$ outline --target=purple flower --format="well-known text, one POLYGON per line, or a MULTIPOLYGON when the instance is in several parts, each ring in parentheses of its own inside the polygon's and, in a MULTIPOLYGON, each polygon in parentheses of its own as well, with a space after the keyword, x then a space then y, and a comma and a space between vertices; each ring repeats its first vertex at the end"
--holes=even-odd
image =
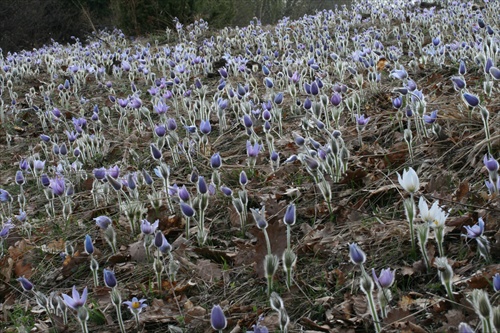
POLYGON ((158 149, 154 143, 151 143, 150 145, 150 149, 152 157, 156 160, 160 160, 162 158, 162 154, 160 150, 158 149))
POLYGON ((184 185, 180 188, 178 188, 177 194, 180 199, 184 202, 189 202, 190 198, 190 194, 185 185, 184 185))
POLYGON ((112 224, 112 220, 109 217, 105 216, 99 216, 93 219, 96 221, 96 225, 100 227, 101 229, 105 230, 112 224))
POLYGON ((469 106, 471 107, 475 107, 479 105, 480 101, 478 96, 465 92, 467 93, 463 93, 462 97, 464 102, 469 106))
POLYGON ((167 130, 165 126, 165 125, 160 124, 155 126, 155 131, 154 129, 155 134, 159 137, 164 137, 166 134, 167 130))
POLYGON ((41 134, 40 137, 41 140, 45 142, 50 142, 50 140, 51 140, 49 136, 44 134, 41 134))
POLYGON ((435 122, 437 118, 437 116, 438 110, 434 110, 431 114, 429 117, 429 115, 425 115, 424 114, 423 119, 427 124, 431 124, 435 122))
POLYGON ((153 180, 150 174, 144 169, 143 168, 142 173, 144 181, 147 185, 152 185, 154 181, 153 180))
POLYGON ((493 78, 495 80, 500 80, 500 69, 498 68, 499 67, 493 66, 489 69, 489 73, 493 78))
POLYGON ((397 79, 402 80, 406 79, 408 76, 408 75, 407 71, 403 68, 404 69, 396 69, 392 70, 389 76, 397 79))
POLYGON ((106 176, 106 169, 103 167, 102 167, 98 169, 94 169, 93 172, 94 177, 98 180, 103 180, 106 176))
POLYGON ((452 76, 451 79, 455 90, 457 91, 461 91, 461 90, 466 88, 466 83, 463 77, 459 76, 452 76))
POLYGON ((19 209, 19 215, 16 215, 17 220, 21 222, 25 222, 27 217, 27 216, 26 212, 21 209, 19 209))
POLYGON ((226 78, 228 77, 228 73, 225 67, 223 67, 219 69, 219 74, 220 72, 221 77, 226 78))
POLYGON ((19 166, 20 170, 25 171, 27 171, 29 168, 29 164, 26 159, 22 159, 19 163, 19 166))
POLYGON ((382 288, 388 288, 393 284, 394 280, 394 271, 393 271, 389 268, 385 269, 382 269, 382 270, 379 276, 377 276, 375 271, 376 270, 372 269, 372 275, 374 280, 377 284, 379 286, 382 288))
POLYGON ((340 105, 342 101, 342 95, 337 92, 335 92, 332 96, 330 100, 331 104, 336 107, 340 105))
POLYGON ((294 203, 288 205, 285 212, 284 219, 283 218, 284 223, 290 226, 295 224, 296 220, 296 208, 294 203))
POLYGON ((227 324, 227 320, 223 312, 222 308, 218 305, 214 305, 211 311, 211 325, 214 330, 216 330, 221 331, 226 328, 227 324))
POLYGON ((170 118, 168 119, 167 120, 167 129, 170 131, 175 131, 177 127, 177 126, 176 122, 174 118, 170 118))
POLYGON ((142 106, 142 102, 140 98, 136 97, 132 97, 129 102, 129 104, 132 108, 137 109, 138 109, 142 106))
POLYGON ((216 169, 220 168, 222 164, 222 161, 219 153, 217 152, 211 157, 210 162, 211 168, 216 169))
POLYGON ((250 157, 254 158, 257 157, 261 147, 260 146, 256 141, 252 147, 252 143, 251 145, 250 141, 247 140, 246 147, 247 152, 247 156, 250 157))
POLYGON ((90 235, 87 234, 85 237, 84 245, 84 249, 87 254, 92 255, 94 252, 94 248, 92 240, 90 236, 90 235))
POLYGON ((55 196, 60 196, 64 194, 65 192, 65 182, 63 177, 61 175, 60 177, 52 178, 51 177, 49 187, 51 188, 52 192, 55 196))
POLYGON ((268 88, 273 88, 274 84, 272 79, 268 77, 265 77, 264 82, 265 86, 268 88))
POLYGON ((245 186, 248 182, 248 178, 245 171, 243 169, 240 173, 239 180, 240 185, 245 186))
POLYGON ((113 288, 117 286, 117 280, 114 271, 108 270, 109 269, 104 269, 103 274, 105 285, 109 288, 113 288))
POLYGON ((120 107, 124 108, 128 105, 129 101, 128 99, 122 99, 118 98, 117 101, 120 107))
POLYGON ((41 184, 45 187, 48 187, 50 184, 50 180, 47 174, 42 174, 40 177, 41 184))
POLYGON ((87 287, 85 287, 82 293, 81 297, 77 290, 76 291, 76 286, 73 286, 72 291, 72 297, 71 297, 66 294, 62 294, 63 299, 67 306, 75 310, 77 310, 85 305, 87 298, 88 292, 87 287))
POLYGON ((366 255, 359 247, 356 243, 350 243, 349 246, 349 254, 351 261, 355 264, 357 264, 362 265, 366 260, 366 255))
POLYGON ((265 207, 262 207, 260 210, 256 209, 250 209, 253 217, 255 221, 257 226, 259 229, 263 229, 267 228, 268 224, 265 218, 265 207))
POLYGON ((318 95, 319 93, 319 87, 317 82, 315 81, 314 80, 311 84, 310 89, 310 93, 314 96, 318 95))
POLYGON ((141 222, 141 232, 144 234, 149 235, 153 235, 158 227, 159 223, 159 222, 158 218, 152 225, 147 219, 143 219, 141 222))
POLYGON ((467 323, 463 322, 461 322, 458 327, 458 332, 461 333, 475 333, 476 331, 470 327, 467 323))
POLYGON ((402 105, 402 98, 403 97, 399 96, 395 98, 394 98, 392 102, 394 108, 399 109, 402 105))
POLYGON ((225 186, 221 186, 220 189, 225 196, 230 197, 232 196, 233 191, 229 188, 225 186))
POLYGON ((205 194, 208 192, 208 188, 205 180, 203 176, 199 176, 198 179, 197 186, 197 190, 199 194, 205 194))
POLYGON ((33 163, 33 168, 37 171, 42 171, 44 169, 45 165, 45 161, 38 160, 34 160, 33 163))
POLYGON ((20 284, 24 291, 29 291, 33 290, 34 286, 32 282, 31 282, 23 276, 17 279, 20 283, 20 284))
POLYGON ((465 63, 463 60, 461 60, 459 66, 459 74, 461 75, 465 75, 467 71, 465 63))
POLYGON ((181 211, 185 216, 189 218, 194 216, 195 214, 195 212, 193 208, 189 205, 187 203, 181 202, 180 205, 181 211))
POLYGON ((201 133, 205 135, 207 135, 211 133, 211 126, 209 120, 201 120, 200 126, 199 128, 201 133))
POLYGON ((157 230, 155 235, 154 244, 162 253, 165 253, 171 251, 172 248, 170 244, 163 233, 161 231, 157 230))
POLYGON ((218 102, 218 108, 221 110, 223 110, 227 108, 228 106, 228 100, 220 98, 219 97, 217 104, 218 102))
POLYGON ((108 175, 113 178, 116 179, 119 177, 120 171, 119 167, 116 165, 114 165, 114 166, 108 169, 107 172, 108 175))
POLYGON ((160 100, 153 108, 157 114, 166 114, 166 113, 170 107, 164 103, 164 102, 160 100))
POLYGON ((145 299, 140 299, 140 300, 135 297, 133 297, 131 301, 124 301, 123 304, 127 305, 132 314, 133 314, 136 316, 140 313, 141 313, 144 308, 148 305, 143 303, 147 300, 145 299))
POLYGON ((479 217, 478 222, 478 223, 472 226, 464 226, 467 232, 467 237, 473 239, 480 237, 483 235, 485 224, 483 219, 479 217))
POLYGON ((498 171, 499 169, 499 162, 492 157, 490 155, 488 159, 488 155, 485 155, 483 159, 483 163, 484 163, 489 172, 493 173, 498 171))
POLYGON ((8 237, 10 230, 11 229, 15 228, 14 223, 13 225, 11 219, 8 219, 0 231, 0 239, 5 239, 8 237))
POLYGON ((284 97, 284 96, 283 92, 278 92, 280 93, 277 93, 275 97, 274 102, 277 105, 281 105, 283 101, 284 97))
POLYGON ((294 139, 295 144, 300 147, 302 147, 305 143, 305 139, 300 135, 294 132, 292 132, 292 135, 294 139))
POLYGON ((307 110, 311 109, 312 105, 312 101, 308 98, 306 98, 303 105, 306 110, 307 110))
POLYGON ((369 121, 371 117, 366 117, 366 119, 364 114, 360 116, 356 115, 356 119, 357 125, 362 127, 366 126, 369 121))
POLYGON ((23 185, 25 183, 25 179, 22 171, 20 170, 19 170, 16 172, 15 179, 16 184, 21 185, 23 185))
POLYGON ((500 274, 498 273, 496 273, 493 277, 493 287, 495 291, 496 292, 500 291, 500 274))

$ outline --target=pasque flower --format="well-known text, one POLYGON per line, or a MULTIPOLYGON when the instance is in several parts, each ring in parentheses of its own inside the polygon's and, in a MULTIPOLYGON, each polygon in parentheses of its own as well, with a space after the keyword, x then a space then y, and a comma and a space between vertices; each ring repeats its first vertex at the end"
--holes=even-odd
POLYGON ((291 203, 293 204, 288 205, 285 212, 284 218, 283 220, 285 224, 290 225, 294 225, 296 221, 296 211, 295 204, 291 203))
POLYGON ((33 290, 34 286, 32 282, 31 282, 26 278, 23 276, 17 279, 19 282, 24 291, 29 291, 33 290))
POLYGON ((462 94, 462 97, 464 101, 467 105, 471 107, 475 107, 479 105, 480 102, 479 97, 473 94, 471 94, 467 92, 466 92, 462 94))
POLYGON ((66 294, 62 294, 63 299, 67 306, 75 310, 77 310, 85 305, 85 304, 87 300, 88 291, 86 286, 83 291, 81 297, 78 291, 76 290, 76 286, 73 286, 72 291, 72 297, 71 297, 66 294))
POLYGON ((485 225, 484 221, 482 218, 478 218, 478 223, 472 226, 464 226, 467 232, 467 237, 470 238, 474 239, 482 236, 484 231, 484 227, 485 225))
POLYGON ((413 194, 418 190, 420 185, 419 183, 419 179, 415 171, 411 166, 408 170, 404 170, 402 176, 398 173, 398 180, 400 185, 409 193, 413 194))
POLYGON ((496 273, 493 277, 493 287, 495 291, 496 292, 500 291, 500 273, 496 273))
POLYGON ((85 237, 84 246, 85 252, 90 255, 92 255, 94 252, 94 248, 92 240, 92 239, 88 233, 85 237))
POLYGON ((360 248, 356 243, 350 243, 349 246, 349 253, 351 261, 355 264, 357 264, 362 265, 366 260, 366 254, 360 248))
POLYGON ((375 271, 376 270, 372 269, 372 276, 374 280, 377 284, 379 286, 382 288, 388 288, 393 284, 394 280, 394 271, 393 271, 389 268, 385 269, 382 269, 379 276, 377 276, 375 271))
POLYGON ((100 227, 100 228, 104 230, 108 228, 112 223, 112 221, 109 217, 105 216, 99 216, 93 219, 96 221, 96 225, 100 227))
POLYGON ((117 286, 117 280, 114 271, 106 269, 104 269, 103 274, 105 285, 109 288, 113 288, 117 286))
POLYGON ((50 179, 50 183, 49 187, 50 187, 54 195, 59 196, 63 195, 65 192, 65 181, 63 177, 62 176, 58 176, 58 177, 50 179))
POLYGON ((147 307, 147 304, 143 303, 147 300, 145 299, 140 299, 140 301, 137 297, 133 297, 131 301, 124 301, 123 304, 127 305, 129 309, 134 316, 138 316, 139 312, 140 314, 144 308, 147 307))
POLYGON ((223 312, 222 308, 218 305, 214 305, 211 311, 211 325, 214 330, 216 330, 221 331, 226 328, 227 324, 227 320, 223 312))
POLYGON ((141 222, 141 232, 147 235, 153 235, 158 227, 159 223, 159 222, 158 218, 154 223, 150 223, 147 219, 143 219, 141 222))

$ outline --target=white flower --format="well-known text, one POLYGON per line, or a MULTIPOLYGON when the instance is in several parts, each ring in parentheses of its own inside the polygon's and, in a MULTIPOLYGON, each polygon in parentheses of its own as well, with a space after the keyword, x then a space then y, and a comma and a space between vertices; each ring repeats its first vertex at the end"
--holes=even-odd
POLYGON ((421 196, 419 200, 419 205, 420 216, 423 221, 429 223, 431 227, 445 226, 445 221, 448 216, 439 206, 439 202, 435 201, 432 205, 430 209, 428 207, 423 196, 421 196))
POLYGON ((401 186, 408 192, 412 194, 416 192, 419 188, 420 186, 419 179, 414 169, 410 167, 408 170, 404 170, 402 177, 398 172, 398 180, 401 186))

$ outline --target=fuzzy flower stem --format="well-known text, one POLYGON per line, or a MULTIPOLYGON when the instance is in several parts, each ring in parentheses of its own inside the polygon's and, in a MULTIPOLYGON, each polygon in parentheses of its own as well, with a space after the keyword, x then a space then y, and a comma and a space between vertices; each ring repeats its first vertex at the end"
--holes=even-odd
POLYGON ((114 287, 111 292, 111 298, 113 305, 115 308, 119 325, 121 333, 125 333, 126 331, 124 325, 121 309, 121 296, 119 290, 115 287, 114 287))
POLYGON ((266 229, 264 229, 266 228, 262 229, 265 237, 268 252, 268 256, 269 255, 273 254, 271 252, 271 246, 269 237, 266 229))

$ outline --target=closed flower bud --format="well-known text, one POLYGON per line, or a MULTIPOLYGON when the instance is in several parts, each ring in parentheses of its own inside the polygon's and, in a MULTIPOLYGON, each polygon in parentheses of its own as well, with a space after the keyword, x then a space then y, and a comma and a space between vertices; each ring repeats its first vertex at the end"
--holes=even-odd
POLYGON ((291 203, 293 204, 288 205, 285 212, 284 219, 284 223, 291 226, 292 225, 294 225, 296 221, 296 211, 295 204, 291 203))
POLYGON ((103 273, 105 285, 110 288, 112 288, 116 287, 117 283, 116 276, 115 278, 115 274, 113 271, 106 269, 104 269, 103 273))
POLYGON ((355 264, 359 264, 359 265, 363 264, 366 260, 366 255, 359 247, 356 243, 353 243, 349 244, 349 253, 351 261, 355 264))
POLYGON ((222 309, 219 305, 214 305, 211 311, 211 325, 214 330, 222 331, 222 330, 226 328, 227 324, 227 321, 222 309))
POLYGON ((85 238, 84 247, 86 253, 90 255, 94 253, 94 248, 92 240, 90 236, 90 235, 87 234, 85 238))

